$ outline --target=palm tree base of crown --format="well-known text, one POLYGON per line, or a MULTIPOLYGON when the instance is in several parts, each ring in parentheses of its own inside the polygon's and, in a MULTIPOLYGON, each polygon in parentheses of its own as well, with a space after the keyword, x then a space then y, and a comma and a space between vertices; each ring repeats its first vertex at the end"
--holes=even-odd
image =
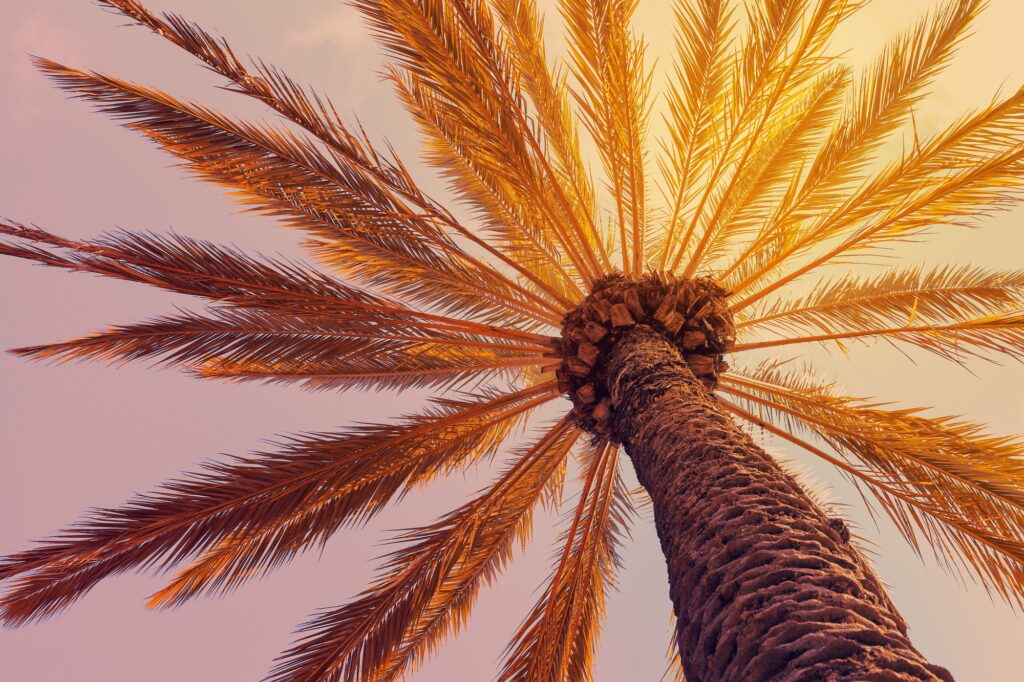
POLYGON ((685 279, 666 272, 634 278, 619 274, 608 275, 594 284, 592 293, 564 317, 559 349, 564 360, 556 372, 560 388, 574 403, 573 416, 580 427, 598 436, 619 442, 612 426, 614 422, 611 400, 607 390, 607 359, 621 337, 635 327, 648 328, 660 333, 678 349, 693 374, 710 390, 717 386, 719 374, 729 370, 723 356, 735 342, 736 330, 726 299, 727 291, 709 278, 685 279))
POLYGON ((606 361, 607 380, 615 431, 633 462, 639 480, 651 496, 656 527, 667 562, 671 597, 678 620, 677 640, 688 682, 792 680, 864 681, 953 680, 949 672, 928 662, 908 641, 907 626, 840 521, 828 517, 784 470, 720 409, 707 384, 692 373, 675 343, 650 328, 635 326, 620 336, 606 361))

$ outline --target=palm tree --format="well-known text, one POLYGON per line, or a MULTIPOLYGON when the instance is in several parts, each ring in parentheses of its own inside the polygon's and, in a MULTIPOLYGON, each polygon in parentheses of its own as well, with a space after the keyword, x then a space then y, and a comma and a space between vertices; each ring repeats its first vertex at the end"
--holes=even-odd
POLYGON ((210 306, 14 352, 35 359, 154 360, 205 378, 298 383, 311 389, 432 389, 437 395, 419 412, 391 422, 292 436, 273 451, 216 461, 113 509, 101 509, 33 548, 0 559, 2 621, 17 626, 58 613, 107 576, 134 569, 183 567, 149 603, 160 608, 231 590, 376 514, 412 488, 504 453, 508 461, 492 485, 433 523, 401 533, 377 580, 352 602, 316 613, 268 680, 389 680, 407 673, 463 625, 481 587, 495 581, 529 533, 534 510, 563 500, 569 453, 577 455, 582 479, 546 585, 506 651, 500 679, 589 680, 600 622, 634 504, 619 472, 625 452, 648 496, 668 567, 680 666, 690 680, 951 680, 912 647, 902 619, 840 518, 828 515, 738 424, 751 425, 828 461, 857 483, 915 547, 922 543, 1017 606, 1024 598, 1024 445, 970 422, 847 396, 803 367, 756 352, 873 338, 953 359, 1024 355, 1024 275, 956 264, 853 273, 839 268, 906 241, 971 223, 1017 198, 1024 176, 1024 88, 964 117, 938 136, 914 140, 893 162, 877 163, 880 149, 911 124, 913 109, 982 9, 983 0, 952 0, 887 46, 871 67, 857 76, 829 50, 830 36, 863 2, 849 0, 680 1, 675 7, 678 51, 657 167, 662 201, 654 202, 646 134, 652 99, 643 41, 628 28, 633 1, 562 0, 569 45, 568 74, 550 68, 532 0, 355 0, 393 61, 388 76, 425 136, 428 156, 475 215, 472 228, 420 191, 402 161, 343 123, 328 100, 261 62, 243 63, 224 40, 175 15, 152 13, 133 0, 102 1, 198 58, 239 92, 272 108, 282 122, 249 123, 135 83, 38 59, 36 64, 60 86, 162 146, 202 179, 228 188, 244 204, 307 233, 309 248, 335 274, 198 240, 123 231, 80 242, 13 220, 0 221, 1 253, 56 267, 139 282, 207 299, 210 306), (513 431, 554 400, 565 412, 522 446, 506 446, 513 431), (605 183, 593 183, 580 148, 586 138, 595 142, 605 183))

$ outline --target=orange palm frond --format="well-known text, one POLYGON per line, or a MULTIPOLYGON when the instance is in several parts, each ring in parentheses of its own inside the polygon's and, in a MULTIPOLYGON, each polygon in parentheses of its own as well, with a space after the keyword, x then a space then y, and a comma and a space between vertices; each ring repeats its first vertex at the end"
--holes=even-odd
POLYGON ((571 62, 576 79, 575 93, 584 124, 597 144, 616 205, 616 213, 623 272, 640 274, 645 270, 645 235, 648 219, 646 206, 647 190, 645 179, 645 141, 650 108, 650 74, 644 64, 646 47, 642 39, 630 30, 629 23, 636 6, 636 0, 562 0, 560 7, 570 39, 571 62))
POLYGON ((570 527, 562 539, 563 548, 556 567, 541 598, 517 632, 507 651, 505 664, 499 679, 534 680, 570 679, 587 680, 592 679, 593 659, 600 623, 604 615, 605 596, 614 584, 616 570, 619 564, 617 548, 628 520, 627 511, 620 505, 623 498, 617 468, 618 446, 599 442, 587 464, 586 478, 570 527))
POLYGON ((562 188, 560 193, 567 197, 585 237, 586 245, 594 249, 605 271, 611 271, 612 265, 605 241, 594 223, 595 203, 592 181, 583 163, 577 126, 564 76, 550 69, 544 46, 542 32, 543 26, 534 0, 496 0, 494 10, 500 19, 507 39, 503 46, 511 52, 523 90, 530 98, 535 110, 535 120, 555 161, 553 165, 562 188))
POLYGON ((516 329, 420 312, 388 298, 352 286, 295 262, 275 260, 261 255, 250 256, 234 248, 178 235, 160 235, 119 231, 88 242, 68 240, 38 228, 0 219, 0 234, 15 237, 15 243, 0 242, 0 254, 28 259, 50 266, 128 280, 243 308, 259 308, 296 316, 328 317, 351 324, 422 329, 431 332, 450 332, 482 335, 528 345, 550 344, 550 337, 516 329))
POLYGON ((738 352, 805 343, 841 342, 845 340, 878 338, 883 340, 905 342, 935 353, 945 358, 962 363, 966 358, 1002 354, 1018 359, 1024 357, 1024 311, 1012 310, 982 317, 930 325, 904 324, 891 327, 871 327, 845 331, 832 331, 816 335, 787 337, 737 344, 734 349, 738 352))
POLYGON ((103 578, 132 569, 167 568, 205 550, 240 531, 257 530, 336 495, 346 496, 344 503, 330 507, 323 527, 328 535, 343 524, 369 519, 404 488, 492 453, 522 414, 556 396, 556 388, 550 383, 524 390, 471 401, 443 401, 434 408, 396 425, 370 425, 339 434, 316 434, 295 437, 279 452, 207 464, 204 470, 170 482, 150 494, 138 496, 119 509, 96 510, 85 520, 34 548, 0 559, 0 580, 13 580, 10 591, 0 601, 0 614, 9 623, 22 623, 52 615, 84 595, 103 578))
POLYGON ((716 113, 724 108, 723 98, 727 92, 729 59, 734 27, 734 11, 728 0, 701 0, 697 3, 682 1, 675 2, 676 35, 675 40, 677 59, 674 69, 675 81, 669 85, 668 108, 669 140, 663 144, 667 152, 661 162, 662 173, 666 180, 666 191, 672 206, 670 216, 662 237, 653 244, 658 250, 658 269, 665 269, 670 255, 677 249, 685 251, 688 245, 683 241, 677 245, 676 233, 684 216, 699 189, 699 184, 712 162, 716 113))
POLYGON ((234 121, 207 108, 178 100, 161 92, 102 75, 71 69, 43 59, 37 62, 61 87, 96 104, 100 110, 122 121, 184 161, 198 177, 234 190, 240 201, 258 211, 283 218, 290 225, 313 232, 325 249, 337 243, 348 257, 332 264, 345 264, 344 275, 379 286, 392 295, 429 302, 463 300, 479 308, 483 301, 491 301, 491 320, 508 319, 518 314, 557 325, 555 308, 536 308, 541 303, 521 300, 525 294, 500 273, 482 264, 475 265, 438 226, 400 205, 392 205, 390 198, 356 172, 348 172, 306 139, 283 129, 234 121), (390 277, 382 277, 379 269, 364 266, 353 253, 388 263, 390 277))
POLYGON ((393 679, 414 665, 423 652, 436 647, 448 634, 462 627, 479 588, 493 579, 509 561, 515 542, 528 536, 533 511, 548 482, 580 434, 564 417, 533 445, 519 453, 503 475, 479 496, 428 526, 405 531, 395 541, 407 544, 387 557, 382 577, 350 604, 322 612, 300 628, 301 639, 283 655, 269 680, 315 679, 393 679))
POLYGON ((421 192, 399 159, 388 159, 381 155, 363 135, 356 136, 344 125, 330 101, 314 92, 310 93, 278 70, 260 63, 254 65, 255 74, 238 59, 226 41, 215 37, 197 25, 175 14, 154 14, 133 0, 100 0, 105 3, 194 55, 215 71, 231 81, 232 89, 258 100, 313 135, 333 152, 350 164, 350 168, 377 184, 393 204, 400 205, 404 202, 423 212, 424 216, 441 224, 482 249, 535 285, 546 295, 555 295, 530 270, 462 225, 444 208, 421 192))
MULTIPOLYGON (((478 0, 459 0, 447 3, 434 0, 360 0, 354 5, 363 12, 381 43, 400 66, 392 73, 400 96, 435 145, 434 162, 447 169, 456 189, 474 199, 477 206, 504 209, 492 218, 492 228, 513 244, 531 244, 543 258, 552 245, 565 252, 571 263, 575 274, 589 285, 599 270, 594 254, 586 245, 586 231, 580 226, 522 109, 519 93, 520 88, 514 64, 498 48, 495 26, 489 8, 478 0)), ((573 277, 561 284, 580 293, 573 277)), ((559 261, 550 264, 562 271, 559 261)))
MULTIPOLYGON (((319 361, 275 362, 264 360, 237 362, 224 358, 214 358, 195 370, 200 377, 233 381, 263 381, 273 383, 299 382, 305 388, 311 390, 388 390, 397 391, 420 388, 440 390, 472 390, 491 385, 500 376, 512 381, 522 376, 523 370, 540 366, 541 360, 537 356, 525 355, 496 356, 485 352, 473 353, 431 350, 431 344, 422 344, 427 352, 418 355, 401 352, 383 352, 372 356, 352 355, 319 361)), ((551 370, 560 363, 556 358, 548 361, 551 370)))
POLYGON ((977 424, 953 418, 924 416, 919 409, 889 410, 877 402, 834 395, 829 388, 768 368, 746 376, 731 377, 722 390, 755 408, 777 426, 793 433, 804 431, 822 439, 858 468, 857 479, 883 488, 882 506, 914 549, 919 549, 919 533, 932 548, 939 560, 971 567, 987 586, 992 586, 1009 600, 1018 600, 1024 579, 1024 545, 1019 540, 1024 534, 1024 444, 1019 439, 990 436, 977 424), (889 499, 889 488, 900 493, 894 498, 912 506, 915 513, 889 499), (996 561, 986 561, 993 551, 996 561))
POLYGON ((729 199, 722 203, 718 218, 720 225, 711 238, 706 241, 703 258, 708 264, 726 253, 758 224, 792 184, 792 178, 800 173, 806 156, 819 146, 824 135, 838 113, 849 77, 847 68, 835 68, 825 73, 792 96, 793 103, 785 108, 789 115, 771 122, 762 133, 763 141, 759 142, 743 169, 738 170, 729 199))
MULTIPOLYGON (((157 364, 183 367, 207 376, 220 376, 210 367, 269 368, 290 368, 299 378, 322 373, 328 369, 367 369, 347 359, 363 356, 375 358, 372 367, 379 370, 394 364, 409 371, 445 368, 445 362, 453 371, 469 372, 478 365, 530 358, 539 365, 548 349, 508 344, 449 334, 416 336, 398 325, 391 329, 359 325, 347 320, 343 324, 330 318, 292 317, 251 309, 212 309, 204 316, 187 313, 124 326, 59 343, 13 349, 13 353, 33 358, 60 361, 91 359, 119 363, 144 359, 154 360, 157 364)), ((338 388, 348 385, 339 377, 338 388)))
POLYGON ((1024 526, 1024 470, 1020 464, 1024 444, 1017 440, 986 435, 976 424, 947 418, 926 418, 917 410, 885 410, 869 402, 831 396, 824 387, 786 386, 786 378, 775 374, 774 381, 734 377, 724 391, 760 411, 761 415, 726 401, 727 407, 740 416, 834 464, 856 482, 864 484, 916 551, 922 537, 941 562, 970 569, 986 586, 1019 605, 1024 584, 1024 543, 1019 542, 1024 526), (792 434, 806 430, 830 445, 839 454, 835 457, 792 434))

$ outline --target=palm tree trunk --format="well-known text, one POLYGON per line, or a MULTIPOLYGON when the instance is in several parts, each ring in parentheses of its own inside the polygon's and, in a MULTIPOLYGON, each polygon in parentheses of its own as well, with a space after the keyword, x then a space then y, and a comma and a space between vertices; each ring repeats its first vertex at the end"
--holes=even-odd
POLYGON ((789 475, 729 417, 687 367, 675 347, 661 335, 641 325, 618 339, 608 363, 608 384, 614 409, 616 430, 632 460, 639 480, 651 496, 657 530, 667 562, 671 597, 679 623, 677 638, 688 682, 920 680, 953 680, 946 669, 929 664, 907 639, 906 626, 877 579, 853 546, 840 520, 830 520, 789 475))

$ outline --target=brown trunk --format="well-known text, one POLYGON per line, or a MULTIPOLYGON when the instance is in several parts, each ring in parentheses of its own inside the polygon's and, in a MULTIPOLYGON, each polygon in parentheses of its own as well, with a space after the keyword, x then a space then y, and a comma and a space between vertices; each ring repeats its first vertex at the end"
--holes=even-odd
POLYGON ((861 556, 848 542, 848 533, 840 520, 830 520, 764 450, 733 422, 683 362, 677 349, 658 333, 639 326, 618 340, 609 359, 608 384, 615 415, 615 428, 633 462, 640 482, 652 497, 656 527, 667 562, 671 597, 679 623, 677 638, 688 682, 924 680, 953 680, 945 669, 929 664, 907 639, 906 625, 861 556))

